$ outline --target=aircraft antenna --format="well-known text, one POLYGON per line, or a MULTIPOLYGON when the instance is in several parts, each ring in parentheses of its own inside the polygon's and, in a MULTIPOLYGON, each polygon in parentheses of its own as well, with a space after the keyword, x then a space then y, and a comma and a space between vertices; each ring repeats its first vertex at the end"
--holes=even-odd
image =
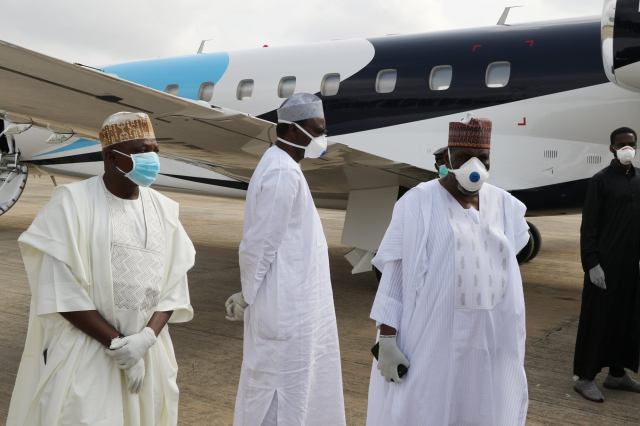
POLYGON ((511 9, 523 7, 522 5, 517 5, 515 6, 511 6, 505 7, 505 8, 502 14, 497 23, 497 25, 503 26, 507 26, 506 22, 508 17, 511 10, 511 9))
POLYGON ((197 54, 202 54, 206 43, 209 41, 211 41, 214 39, 204 39, 206 40, 202 40, 198 49, 197 54))

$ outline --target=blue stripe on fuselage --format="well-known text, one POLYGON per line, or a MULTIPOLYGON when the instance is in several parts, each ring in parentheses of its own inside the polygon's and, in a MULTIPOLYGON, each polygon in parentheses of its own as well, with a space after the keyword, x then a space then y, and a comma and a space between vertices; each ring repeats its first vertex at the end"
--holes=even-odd
POLYGON ((47 152, 47 151, 39 153, 33 156, 33 158, 42 156, 55 154, 83 148, 99 144, 98 141, 81 138, 65 146, 57 148, 47 152))
POLYGON ((105 72, 115 74, 120 78, 162 91, 170 84, 179 84, 178 96, 196 100, 200 86, 204 82, 218 83, 228 67, 230 56, 226 53, 213 53, 211 54, 202 54, 172 58, 141 61, 109 66, 104 68, 105 72))

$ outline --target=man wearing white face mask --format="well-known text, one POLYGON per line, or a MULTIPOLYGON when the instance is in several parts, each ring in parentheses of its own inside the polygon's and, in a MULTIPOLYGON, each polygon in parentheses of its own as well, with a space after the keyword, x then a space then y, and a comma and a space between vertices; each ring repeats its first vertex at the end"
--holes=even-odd
POLYGON ((393 426, 410 425, 525 425, 528 402, 527 383, 524 368, 525 322, 522 283, 516 255, 528 242, 528 227, 524 217, 526 206, 505 191, 488 184, 491 126, 490 120, 468 117, 460 122, 450 122, 448 152, 449 173, 440 179, 421 184, 408 192, 397 202, 391 221, 373 263, 383 273, 370 317, 380 324, 377 361, 373 362, 369 391, 367 425, 393 426))
POLYGON ((193 315, 187 284, 187 272, 194 264, 195 250, 178 219, 178 204, 148 187, 155 181, 159 171, 158 147, 150 118, 144 113, 119 112, 105 119, 100 134, 104 164, 104 175, 58 187, 50 200, 19 240, 32 295, 28 334, 9 409, 7 425, 107 425, 172 426, 177 424, 178 408, 177 367, 167 323, 189 322, 193 315))
POLYGON ((304 176, 298 163, 304 158, 319 158, 327 148, 324 114, 321 100, 314 95, 299 93, 286 100, 278 110, 277 143, 265 152, 251 179, 246 197, 244 231, 239 251, 242 291, 231 296, 226 303, 228 320, 244 320, 244 344, 242 368, 235 408, 234 424, 239 426, 302 425, 345 425, 345 420, 339 347, 329 268, 327 244, 320 219, 304 176))
POLYGON ((640 393, 640 384, 625 372, 625 368, 638 373, 640 344, 640 286, 639 282, 640 240, 640 170, 632 165, 637 141, 636 133, 631 128, 619 128, 612 133, 610 139, 610 150, 615 157, 609 166, 594 175, 589 184, 583 209, 581 231, 581 258, 585 273, 581 312, 576 344, 574 363, 574 373, 578 378, 574 389, 587 399, 596 402, 603 402, 604 398, 594 381, 597 374, 606 366, 610 371, 604 382, 606 388, 640 393))

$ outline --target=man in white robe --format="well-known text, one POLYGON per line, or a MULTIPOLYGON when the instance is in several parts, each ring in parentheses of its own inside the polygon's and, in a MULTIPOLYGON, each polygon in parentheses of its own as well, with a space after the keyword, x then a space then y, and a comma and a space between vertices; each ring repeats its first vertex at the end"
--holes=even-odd
POLYGON ((27 338, 12 397, 7 422, 9 426, 37 425, 148 426, 176 425, 178 408, 177 365, 167 324, 190 321, 193 315, 187 284, 187 271, 193 266, 195 250, 178 219, 178 204, 148 187, 159 173, 158 146, 147 114, 125 112, 112 115, 106 120, 100 133, 105 169, 104 175, 58 187, 50 200, 19 240, 32 295, 27 338))
POLYGON ((320 219, 307 183, 298 163, 304 158, 318 158, 326 150, 325 123, 321 99, 309 94, 295 94, 278 109, 278 142, 266 151, 251 178, 246 199, 244 230, 239 252, 242 292, 231 296, 227 302, 228 319, 244 321, 244 341, 242 369, 235 407, 234 424, 238 426, 293 425, 341 426, 345 424, 339 345, 330 276, 327 244, 320 219))
POLYGON ((524 218, 525 206, 505 191, 483 182, 488 178, 491 122, 484 119, 467 118, 461 122, 450 123, 448 176, 419 185, 404 195, 396 204, 390 225, 373 263, 383 274, 370 316, 380 324, 378 362, 374 360, 370 380, 367 421, 368 426, 459 425, 513 426, 525 424, 528 401, 527 383, 524 369, 525 325, 523 289, 516 255, 528 240, 528 227, 524 218), (397 368, 401 366, 409 369, 402 378, 397 368))

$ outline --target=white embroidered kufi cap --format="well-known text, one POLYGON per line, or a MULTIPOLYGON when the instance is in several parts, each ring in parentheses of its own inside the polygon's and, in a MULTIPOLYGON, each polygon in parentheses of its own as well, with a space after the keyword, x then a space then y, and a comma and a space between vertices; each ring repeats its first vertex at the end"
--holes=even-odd
POLYGON ((132 140, 145 139, 155 139, 155 135, 151 121, 147 114, 139 112, 119 112, 111 115, 103 122, 99 137, 103 148, 116 144, 132 140))

